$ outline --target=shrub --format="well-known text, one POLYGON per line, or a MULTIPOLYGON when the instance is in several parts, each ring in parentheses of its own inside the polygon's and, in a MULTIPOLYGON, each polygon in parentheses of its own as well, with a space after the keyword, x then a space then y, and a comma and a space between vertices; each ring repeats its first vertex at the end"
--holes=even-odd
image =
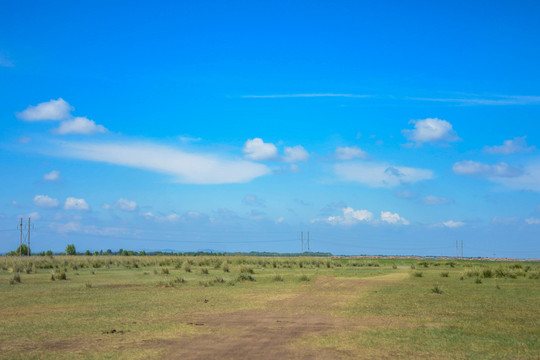
POLYGON ((469 277, 478 277, 480 274, 478 270, 476 269, 471 269, 466 272, 466 276, 469 277))
POLYGON ((226 263, 224 263, 222 267, 223 272, 229 272, 230 270, 229 265, 226 263))
POLYGON ((422 277, 423 275, 424 274, 420 271, 415 271, 413 274, 414 277, 422 277))
POLYGON ((174 277, 176 278, 172 281, 175 283, 185 283, 185 279, 181 277, 174 277))
POLYGON ((236 280, 237 282, 248 281, 257 281, 250 275, 248 275, 243 273, 241 274, 240 274, 236 280))
POLYGON ((310 279, 307 275, 303 275, 298 279, 301 281, 309 282, 310 280, 310 279))
POLYGON ((413 264, 411 264, 410 267, 412 270, 416 269, 415 265, 413 264))
POLYGON ((92 288, 92 283, 91 285, 90 281, 86 281, 85 286, 87 288, 92 288))
POLYGON ((530 273, 528 278, 531 279, 540 279, 540 273, 538 272, 536 273, 530 273))
POLYGON ((212 281, 215 283, 223 283, 226 281, 223 278, 218 276, 219 277, 217 277, 212 281))
POLYGON ((437 286, 436 286, 432 288, 431 291, 432 293, 439 294, 439 295, 443 293, 443 291, 437 286))
POLYGON ((493 275, 493 271, 489 268, 482 270, 482 277, 485 278, 492 278, 494 274, 493 275))
POLYGON ((507 273, 502 267, 495 270, 495 276, 498 278, 503 278, 507 276, 507 273))
POLYGON ((191 272, 191 265, 189 261, 185 263, 184 266, 184 271, 188 273, 191 272))
POLYGON ((162 274, 169 275, 169 269, 165 267, 166 268, 162 268, 161 271, 162 274))
POLYGON ((280 275, 275 275, 273 279, 275 281, 284 281, 283 277, 280 275))
POLYGON ((244 266, 243 265, 240 269, 240 272, 246 274, 254 274, 254 272, 253 268, 244 266))
POLYGON ((442 277, 449 277, 449 272, 441 272, 440 275, 442 277))
POLYGON ((397 269, 397 265, 395 264, 393 264, 392 267, 393 269, 397 269))
POLYGON ((204 275, 208 275, 209 273, 208 269, 206 268, 201 268, 200 271, 200 273, 204 275))
POLYGON ((203 286, 204 287, 208 287, 214 285, 211 282, 207 281, 199 281, 199 285, 203 286))
POLYGON ((476 284, 482 284, 482 280, 480 278, 476 278, 475 281, 476 284))

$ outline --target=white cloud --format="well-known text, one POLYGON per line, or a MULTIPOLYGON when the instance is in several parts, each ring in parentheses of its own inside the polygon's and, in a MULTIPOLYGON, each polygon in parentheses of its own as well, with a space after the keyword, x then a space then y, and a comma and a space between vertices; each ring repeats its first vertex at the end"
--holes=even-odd
POLYGON ((19 215, 18 214, 17 219, 23 218, 26 219, 30 218, 32 221, 36 221, 41 219, 41 215, 37 212, 33 212, 23 215, 19 215))
POLYGON ((290 164, 289 169, 290 172, 295 173, 300 173, 301 171, 301 170, 298 165, 294 164, 290 164))
POLYGON ((163 223, 164 222, 175 222, 179 220, 180 220, 180 215, 174 213, 167 215, 155 215, 151 212, 147 212, 143 214, 144 217, 150 220, 152 220, 163 223))
POLYGON ((504 155, 516 153, 523 153, 532 151, 536 146, 532 146, 528 147, 525 136, 521 137, 515 137, 511 140, 504 140, 503 145, 497 146, 493 146, 489 147, 489 146, 484 147, 484 152, 491 154, 504 154, 504 155))
POLYGON ((433 173, 431 170, 397 166, 391 166, 386 164, 365 162, 356 162, 352 163, 340 163, 334 165, 334 172, 344 180, 362 183, 372 187, 394 187, 402 184, 413 183, 424 180, 428 180, 433 178, 433 173))
POLYGON ((46 195, 36 195, 33 200, 34 204, 39 207, 46 208, 53 208, 58 206, 59 205, 59 201, 46 195))
POLYGON ((182 183, 203 184, 246 183, 258 177, 266 175, 271 172, 267 166, 243 160, 234 160, 224 159, 213 155, 189 153, 170 147, 146 143, 61 143, 60 148, 53 155, 113 164, 163 173, 175 176, 177 181, 182 183))
POLYGON ((285 219, 284 217, 280 217, 276 219, 275 223, 278 224, 282 223, 286 220, 285 219))
POLYGON ((19 113, 17 113, 17 117, 25 121, 37 121, 50 120, 57 121, 66 119, 71 117, 70 112, 74 109, 66 101, 59 97, 57 100, 52 99, 48 102, 44 102, 34 106, 30 105, 27 109, 19 113))
POLYGON ((44 175, 43 178, 46 181, 56 181, 60 179, 60 172, 56 170, 52 170, 52 171, 44 175))
POLYGON ((359 148, 355 146, 351 147, 343 147, 337 146, 335 152, 335 157, 340 160, 349 160, 358 158, 363 159, 367 158, 367 153, 359 148))
POLYGON ((463 105, 521 105, 536 104, 540 103, 540 96, 524 96, 502 95, 496 95, 496 96, 480 98, 476 97, 476 98, 470 97, 472 98, 408 98, 414 100, 425 101, 440 102, 459 103, 463 105))
POLYGON ((300 145, 296 145, 298 146, 290 147, 285 147, 284 150, 284 154, 283 161, 288 162, 296 162, 307 161, 309 157, 309 153, 300 145))
POLYGON ((25 136, 21 136, 18 140, 18 142, 22 144, 26 144, 30 142, 32 139, 29 137, 25 136))
POLYGON ((373 215, 370 211, 366 210, 355 210, 350 207, 346 207, 342 209, 343 216, 330 216, 326 218, 322 219, 315 219, 311 221, 312 223, 317 222, 325 222, 334 225, 353 225, 362 222, 369 222, 373 219, 373 215))
POLYGON ((431 195, 427 195, 429 196, 425 196, 422 200, 422 203, 428 205, 440 205, 447 204, 451 201, 445 198, 439 197, 438 197, 431 195))
POLYGON ((137 203, 135 201, 131 201, 123 198, 120 198, 115 204, 114 208, 119 209, 125 211, 135 211, 138 207, 137 203))
POLYGON ((486 164, 478 162, 467 160, 455 163, 452 168, 455 173, 461 175, 475 176, 484 177, 515 177, 520 175, 524 172, 521 169, 511 166, 503 162, 497 164, 491 165, 486 164))
POLYGON ((245 144, 242 150, 246 158, 257 161, 271 160, 277 158, 277 148, 274 144, 270 143, 266 143, 260 138, 255 138, 253 139, 248 139, 245 144))
POLYGON ((406 190, 399 190, 395 192, 395 196, 399 198, 408 199, 414 198, 416 195, 412 192, 410 190, 404 189, 406 190))
POLYGON ((202 140, 202 138, 200 137, 193 137, 186 135, 182 135, 178 136, 178 139, 183 142, 198 142, 202 140))
POLYGON ((525 219, 525 222, 530 225, 540 225, 540 219, 536 218, 531 218, 533 217, 525 219))
POLYGON ((526 190, 531 191, 540 192, 540 164, 536 163, 525 166, 518 176, 496 177, 488 179, 503 185, 508 188, 515 190, 526 190))
POLYGON ((93 120, 90 120, 85 117, 77 117, 73 119, 61 122, 58 128, 53 129, 53 133, 60 135, 77 134, 88 135, 92 135, 98 133, 104 133, 108 131, 105 127, 101 125, 97 125, 93 120))
POLYGON ((371 95, 349 94, 345 94, 323 93, 313 93, 309 94, 294 94, 260 95, 245 95, 241 98, 309 98, 330 97, 335 97, 358 98, 366 98, 371 97, 371 95))
POLYGON ((398 214, 389 212, 381 211, 381 221, 391 224, 400 225, 398 224, 405 225, 409 225, 410 223, 405 219, 398 214))
POLYGON ((411 130, 407 129, 402 131, 403 135, 409 140, 417 143, 432 142, 450 142, 459 140, 459 138, 453 129, 451 124, 447 121, 436 118, 428 118, 421 120, 412 120, 408 122, 414 124, 414 129, 411 130))
POLYGON ((443 221, 443 226, 450 228, 456 228, 464 226, 465 224, 464 222, 449 220, 444 222, 443 221))
POLYGON ((64 207, 65 209, 70 210, 89 210, 89 206, 85 200, 72 197, 68 197, 65 202, 64 207))

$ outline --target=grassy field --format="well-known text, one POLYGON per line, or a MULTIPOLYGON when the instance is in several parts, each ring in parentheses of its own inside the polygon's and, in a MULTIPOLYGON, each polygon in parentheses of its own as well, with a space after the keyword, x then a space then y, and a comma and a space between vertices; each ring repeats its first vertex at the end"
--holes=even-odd
POLYGON ((0 257, 0 358, 19 359, 70 359, 74 358, 137 359, 213 359, 279 359, 437 358, 446 359, 540 359, 540 263, 513 263, 472 261, 297 258, 226 257, 145 257, 27 257, 0 257))

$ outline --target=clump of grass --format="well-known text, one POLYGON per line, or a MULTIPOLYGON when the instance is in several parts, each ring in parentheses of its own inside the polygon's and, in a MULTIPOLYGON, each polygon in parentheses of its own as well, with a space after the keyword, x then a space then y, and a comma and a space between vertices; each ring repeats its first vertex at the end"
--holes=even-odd
POLYGON ((480 274, 478 270, 476 269, 473 269, 469 270, 464 274, 468 277, 478 277, 480 274))
POLYGON ((158 273, 157 269, 153 269, 153 274, 155 275, 159 274, 158 273))
POLYGON ((253 268, 245 266, 243 266, 240 268, 240 272, 244 274, 254 274, 254 272, 253 268))
POLYGON ((440 275, 442 277, 449 277, 449 272, 441 272, 440 275))
POLYGON ((176 278, 172 281, 175 283, 184 283, 186 282, 184 278, 180 277, 174 277, 176 278))
POLYGON ((199 281, 199 285, 205 287, 209 287, 213 285, 213 283, 208 281, 199 281))
POLYGON ((394 270, 397 269, 397 265, 395 264, 393 264, 392 267, 394 270))
POLYGON ((209 273, 208 269, 205 267, 200 269, 200 273, 204 275, 208 275, 209 273))
POLYGON ((310 280, 310 279, 307 275, 303 275, 298 279, 301 281, 309 282, 310 280))
POLYGON ((501 289, 499 285, 497 283, 496 288, 498 290, 500 290, 501 289))
POLYGON ((460 280, 464 280, 464 277, 462 276, 461 275, 460 280))
POLYGON ((476 278, 475 281, 476 284, 482 284, 482 280, 480 278, 476 278))
POLYGON ((92 288, 92 285, 90 281, 86 281, 85 286, 87 288, 92 288))
POLYGON ((536 272, 538 273, 530 273, 528 277, 530 279, 540 279, 540 272, 536 272))
POLYGON ((422 277, 423 275, 424 274, 420 271, 415 271, 414 273, 413 271, 413 276, 416 277, 422 277))
POLYGON ((165 275, 169 275, 169 269, 165 267, 166 268, 162 268, 161 271, 161 273, 165 275))
POLYGON ((222 267, 223 272, 227 272, 226 273, 230 272, 230 269, 228 263, 225 262, 222 267))
POLYGON ((280 275, 275 275, 273 278, 274 281, 282 281, 280 282, 284 281, 283 277, 280 275))
POLYGON ((251 275, 245 274, 243 273, 239 275, 236 280, 237 282, 250 281, 256 281, 251 275))
POLYGON ((411 264, 410 267, 412 270, 416 269, 415 265, 413 264, 411 264))
POLYGON ((443 292, 438 286, 434 286, 431 290, 431 292, 437 294, 441 295, 443 292))
POLYGON ((221 277, 217 276, 213 281, 215 283, 223 283, 226 281, 221 277))
POLYGON ((89 272, 93 275, 95 275, 95 271, 93 270, 92 270, 89 272))
POLYGON ((51 279, 52 281, 57 280, 67 280, 67 276, 65 271, 63 271, 57 270, 51 274, 51 279))
POLYGON ((492 278, 494 274, 492 270, 489 268, 482 270, 482 277, 485 278, 492 278))
POLYGON ((14 273, 12 277, 9 281, 10 285, 13 285, 17 283, 21 283, 21 280, 20 273, 16 272, 18 273, 14 273))
POLYGON ((190 261, 189 261, 185 263, 184 266, 184 271, 188 273, 192 272, 191 271, 191 266, 190 261))

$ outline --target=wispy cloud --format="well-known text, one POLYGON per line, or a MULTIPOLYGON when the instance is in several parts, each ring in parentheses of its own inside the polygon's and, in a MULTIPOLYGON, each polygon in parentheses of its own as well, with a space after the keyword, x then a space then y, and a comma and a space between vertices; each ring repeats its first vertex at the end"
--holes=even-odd
POLYGON ((361 183, 373 187, 394 187, 402 184, 413 183, 424 180, 428 180, 433 178, 433 173, 431 170, 407 167, 386 165, 388 164, 365 162, 351 162, 349 163, 339 163, 334 166, 335 173, 343 180, 361 183))
POLYGON ((261 95, 244 95, 240 97, 245 98, 311 98, 332 97, 356 98, 367 98, 372 97, 372 95, 356 94, 347 94, 325 93, 308 93, 306 94, 283 94, 261 95))
POLYGON ((150 143, 135 143, 131 142, 117 143, 111 142, 107 143, 87 142, 62 142, 50 152, 53 156, 65 157, 112 164, 168 174, 174 176, 176 181, 183 183, 202 184, 246 183, 256 178, 271 173, 270 169, 265 165, 239 159, 228 159, 211 154, 187 152, 176 148, 150 143))
POLYGON ((524 153, 529 152, 535 149, 535 146, 528 146, 526 142, 526 137, 525 136, 521 137, 515 137, 510 140, 504 140, 503 145, 497 146, 498 145, 492 146, 488 146, 484 147, 484 152, 491 154, 501 154, 505 155, 517 153, 524 153))
POLYGON ((409 97, 407 99, 411 100, 436 102, 457 103, 463 105, 529 105, 540 104, 540 96, 517 96, 497 95, 495 96, 484 97, 442 98, 409 97))
POLYGON ((14 67, 14 63, 8 58, 2 54, 0 54, 0 67, 14 67))

